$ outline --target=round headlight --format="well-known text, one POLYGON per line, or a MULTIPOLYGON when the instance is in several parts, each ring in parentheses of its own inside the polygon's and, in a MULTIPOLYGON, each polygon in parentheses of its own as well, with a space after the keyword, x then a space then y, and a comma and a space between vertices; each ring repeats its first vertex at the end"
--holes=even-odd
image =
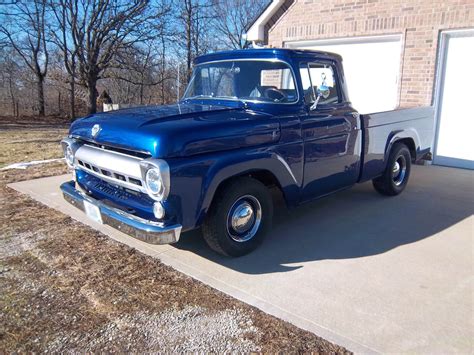
POLYGON ((67 146, 65 153, 65 158, 67 163, 71 168, 74 164, 74 154, 72 148, 69 146, 67 146))
POLYGON ((146 176, 146 184, 150 193, 158 196, 162 194, 163 192, 163 182, 161 177, 160 170, 156 168, 152 168, 147 171, 146 176))

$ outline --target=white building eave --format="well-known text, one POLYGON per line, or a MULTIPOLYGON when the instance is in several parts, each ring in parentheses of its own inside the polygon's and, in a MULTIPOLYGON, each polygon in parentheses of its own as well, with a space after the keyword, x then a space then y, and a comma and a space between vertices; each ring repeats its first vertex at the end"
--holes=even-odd
POLYGON ((257 19, 249 29, 247 33, 247 40, 251 42, 264 42, 265 38, 265 33, 264 29, 266 24, 270 19, 279 9, 283 4, 286 0, 274 0, 257 19))

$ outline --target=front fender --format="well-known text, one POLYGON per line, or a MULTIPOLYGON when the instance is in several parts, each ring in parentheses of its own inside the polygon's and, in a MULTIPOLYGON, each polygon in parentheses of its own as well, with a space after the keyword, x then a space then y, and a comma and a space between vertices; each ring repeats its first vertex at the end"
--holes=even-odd
POLYGON ((259 150, 243 152, 239 150, 234 152, 227 152, 218 156, 191 160, 175 168, 171 162, 172 199, 179 202, 181 213, 181 220, 184 230, 192 229, 201 225, 220 185, 230 178, 245 175, 257 171, 268 171, 275 177, 282 191, 287 204, 292 206, 298 203, 300 187, 302 183, 302 175, 297 173, 300 162, 296 160, 292 166, 279 154, 269 149, 261 149, 259 150))

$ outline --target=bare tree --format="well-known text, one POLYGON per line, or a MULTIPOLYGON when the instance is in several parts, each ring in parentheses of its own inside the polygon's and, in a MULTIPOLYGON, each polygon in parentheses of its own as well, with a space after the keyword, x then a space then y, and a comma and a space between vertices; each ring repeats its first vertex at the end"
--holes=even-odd
POLYGON ((65 21, 70 30, 69 36, 73 47, 71 54, 76 52, 77 72, 78 83, 88 89, 88 113, 95 113, 97 109, 97 81, 102 78, 104 72, 109 68, 116 53, 122 49, 130 47, 134 44, 143 41, 151 36, 150 27, 150 20, 159 15, 152 8, 146 0, 127 1, 123 0, 55 0, 54 5, 61 7, 64 12, 65 21))
POLYGON ((74 119, 78 111, 93 113, 97 110, 98 89, 105 89, 116 99, 128 104, 167 103, 179 96, 190 77, 192 64, 195 57, 207 52, 225 48, 245 48, 243 35, 251 22, 270 0, 56 0, 0 1, 0 5, 9 4, 0 8, 0 52, 5 53, 15 53, 15 75, 5 61, 0 60, 0 100, 1 108, 16 114, 20 106, 22 114, 40 111, 43 116, 45 109, 57 105, 59 109, 65 106, 68 97, 70 116, 74 119), (37 101, 30 99, 38 95, 37 101), (66 89, 71 95, 63 94, 66 89))
POLYGON ((18 55, 11 49, 3 48, 5 49, 0 49, 0 87, 2 90, 2 95, 1 99, 5 106, 8 105, 11 110, 11 114, 14 116, 18 116, 17 110, 18 104, 17 91, 18 93, 17 84, 17 78, 19 75, 19 71, 23 69, 16 61, 18 60, 18 55))
POLYGON ((117 53, 115 58, 109 69, 104 76, 109 79, 118 80, 124 82, 130 89, 130 84, 138 88, 138 91, 135 90, 133 94, 127 90, 126 101, 132 100, 131 95, 138 98, 138 104, 143 105, 145 88, 160 85, 162 81, 167 79, 166 75, 162 75, 161 64, 162 61, 159 54, 155 49, 152 44, 146 43, 141 45, 136 45, 124 51, 117 53))
POLYGON ((226 47, 233 49, 240 49, 245 48, 247 42, 244 35, 255 18, 260 15, 269 2, 269 0, 213 0, 213 16, 215 29, 217 33, 224 37, 225 41, 226 47))
POLYGON ((153 19, 150 30, 152 35, 151 38, 141 43, 137 43, 123 50, 118 51, 112 65, 109 67, 112 69, 105 72, 104 77, 121 80, 127 83, 127 87, 131 84, 138 87, 138 92, 139 104, 144 104, 145 100, 145 88, 161 85, 160 100, 162 104, 165 102, 165 93, 166 81, 170 79, 167 69, 167 50, 173 36, 173 29, 171 26, 172 15, 170 17, 172 8, 171 0, 160 0, 154 2, 155 6, 152 10, 158 15, 153 19))
POLYGON ((46 13, 46 0, 35 0, 27 2, 19 2, 9 5, 7 12, 3 14, 8 20, 8 22, 0 25, 0 32, 9 45, 16 51, 36 78, 37 89, 38 111, 40 116, 45 116, 44 81, 47 74, 49 57, 46 37, 45 35, 46 13))
POLYGON ((158 46, 159 48, 161 61, 160 72, 160 99, 162 106, 166 101, 166 83, 169 78, 168 76, 169 72, 167 66, 167 60, 168 48, 171 44, 172 38, 176 35, 175 31, 172 26, 173 17, 171 16, 172 6, 172 0, 161 0, 163 1, 162 5, 168 9, 167 13, 163 13, 159 20, 156 24, 158 34, 156 38, 158 42, 158 46))
POLYGON ((50 29, 51 39, 57 46, 61 53, 64 65, 69 77, 68 81, 70 94, 69 95, 69 108, 71 120, 74 120, 76 116, 75 101, 76 68, 77 62, 78 46, 75 46, 70 35, 72 31, 71 25, 73 21, 69 21, 67 8, 63 2, 58 3, 53 0, 50 4, 52 12, 56 21, 52 23, 50 29))
POLYGON ((182 35, 184 35, 184 49, 186 57, 186 81, 190 81, 192 63, 193 59, 207 50, 207 46, 204 46, 204 39, 206 34, 209 34, 210 29, 211 15, 210 10, 212 3, 208 0, 180 0, 177 4, 177 18, 181 28, 183 28, 182 35))
POLYGON ((160 36, 161 52, 161 81, 160 90, 161 104, 163 105, 165 102, 165 75, 167 67, 166 64, 166 39, 165 35, 160 36))
POLYGON ((183 0, 180 11, 179 18, 182 22, 184 26, 185 39, 186 43, 185 45, 186 57, 186 69, 187 67, 186 78, 188 82, 191 74, 192 54, 192 27, 193 19, 197 10, 196 6, 192 0, 183 0))

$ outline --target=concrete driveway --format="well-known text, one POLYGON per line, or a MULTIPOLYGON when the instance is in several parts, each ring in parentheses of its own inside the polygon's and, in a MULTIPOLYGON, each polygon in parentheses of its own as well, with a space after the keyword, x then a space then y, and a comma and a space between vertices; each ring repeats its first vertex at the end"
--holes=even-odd
POLYGON ((203 242, 198 232, 184 233, 178 245, 151 246, 133 239, 107 226, 96 225, 74 208, 63 202, 58 186, 67 176, 56 177, 12 184, 13 188, 30 195, 40 201, 98 229, 119 241, 130 245, 218 289, 259 308, 357 352, 387 352, 472 353, 474 334, 474 269, 474 217, 474 171, 429 166, 415 166, 407 190, 400 196, 393 198, 383 197, 374 192, 369 182, 329 197, 310 203, 292 211, 288 211, 279 203, 277 207, 273 232, 256 252, 238 259, 225 258, 212 253, 203 242))

